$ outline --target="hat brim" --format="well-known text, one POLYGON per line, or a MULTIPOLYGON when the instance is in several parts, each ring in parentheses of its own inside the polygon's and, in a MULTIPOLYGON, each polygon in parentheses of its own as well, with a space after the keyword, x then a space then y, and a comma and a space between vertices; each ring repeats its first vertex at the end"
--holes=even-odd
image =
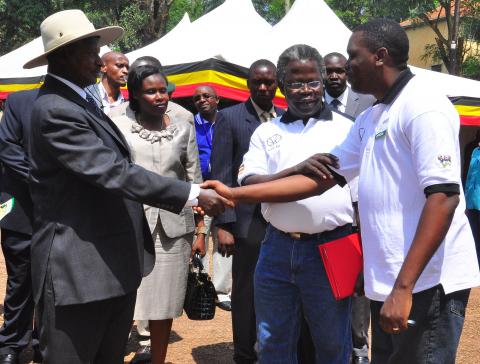
POLYGON ((29 69, 48 64, 47 55, 60 48, 78 41, 84 39, 92 37, 99 37, 99 47, 106 45, 114 41, 123 36, 124 32, 123 28, 116 26, 109 26, 84 34, 79 35, 76 37, 49 50, 41 55, 36 57, 24 64, 23 69, 29 69))

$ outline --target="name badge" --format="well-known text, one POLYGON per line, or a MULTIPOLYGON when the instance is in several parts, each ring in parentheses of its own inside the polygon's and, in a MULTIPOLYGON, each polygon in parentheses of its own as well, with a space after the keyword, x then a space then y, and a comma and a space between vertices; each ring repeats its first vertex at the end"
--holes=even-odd
POLYGON ((387 129, 385 129, 381 131, 376 134, 375 135, 375 139, 379 139, 385 136, 387 132, 387 129))

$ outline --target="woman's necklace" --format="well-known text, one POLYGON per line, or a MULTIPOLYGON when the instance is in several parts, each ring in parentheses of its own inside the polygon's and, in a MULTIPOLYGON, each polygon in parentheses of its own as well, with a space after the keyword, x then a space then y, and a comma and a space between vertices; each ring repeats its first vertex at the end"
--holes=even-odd
MULTIPOLYGON (((156 142, 160 142, 163 137, 167 140, 172 140, 176 130, 176 126, 171 124, 165 127, 165 122, 162 116, 162 130, 151 130, 147 129, 143 126, 138 113, 136 113, 135 116, 136 122, 133 123, 131 127, 131 133, 138 133, 141 138, 151 142, 152 144, 156 142)), ((164 115, 165 118, 169 116, 164 115)))

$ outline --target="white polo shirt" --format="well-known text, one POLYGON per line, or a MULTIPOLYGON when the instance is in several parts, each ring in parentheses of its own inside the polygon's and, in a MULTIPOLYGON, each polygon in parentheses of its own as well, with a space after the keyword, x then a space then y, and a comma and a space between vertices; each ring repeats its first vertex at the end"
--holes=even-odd
MULTIPOLYGON (((327 152, 344 139, 353 124, 351 120, 335 112, 324 109, 317 119, 311 118, 304 127, 302 119, 286 123, 287 115, 275 118, 270 122, 261 124, 252 135, 248 152, 244 156, 243 163, 238 174, 238 182, 241 186, 243 180, 250 175, 265 175, 274 174, 299 163, 316 153, 327 152)), ((318 233, 331 230, 352 222, 353 210, 348 185, 343 188, 338 185, 321 195, 290 203, 262 203, 262 213, 265 219, 278 229, 285 232, 318 233)))
MULTIPOLYGON (((419 76, 414 76, 390 103, 380 103, 364 111, 357 119, 346 140, 331 152, 339 157, 340 172, 348 179, 359 174, 358 192, 364 259, 365 293, 370 299, 384 301, 392 289, 395 281, 413 240, 426 199, 424 189, 431 185, 455 183, 461 187, 459 141, 459 117, 452 104, 445 96, 438 94, 419 76)), ((451 226, 443 242, 428 264, 415 285, 414 292, 422 291, 439 284, 443 286, 445 294, 479 285, 480 277, 473 237, 465 213, 465 200, 461 190, 459 205, 456 210, 451 226)))

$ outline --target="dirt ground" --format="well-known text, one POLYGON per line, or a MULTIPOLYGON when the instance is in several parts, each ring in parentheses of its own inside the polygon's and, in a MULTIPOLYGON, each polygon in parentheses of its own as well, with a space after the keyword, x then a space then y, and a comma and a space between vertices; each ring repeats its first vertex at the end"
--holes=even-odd
MULTIPOLYGON (((185 315, 178 319, 174 320, 167 357, 167 363, 176 364, 187 364, 191 363, 208 364, 232 364, 233 346, 230 313, 217 309, 215 319, 211 321, 191 321, 185 315)), ((480 287, 472 291, 466 317, 466 321, 457 357, 457 364, 476 364, 480 362, 480 346, 479 342, 480 332, 480 287)), ((6 276, 3 260, 3 256, 0 255, 0 290, 2 303, 5 290, 6 276)), ((125 364, 129 364, 138 346, 135 335, 130 340, 125 359, 125 364)), ((26 350, 21 357, 20 364, 31 363, 32 354, 30 350, 26 350)))

